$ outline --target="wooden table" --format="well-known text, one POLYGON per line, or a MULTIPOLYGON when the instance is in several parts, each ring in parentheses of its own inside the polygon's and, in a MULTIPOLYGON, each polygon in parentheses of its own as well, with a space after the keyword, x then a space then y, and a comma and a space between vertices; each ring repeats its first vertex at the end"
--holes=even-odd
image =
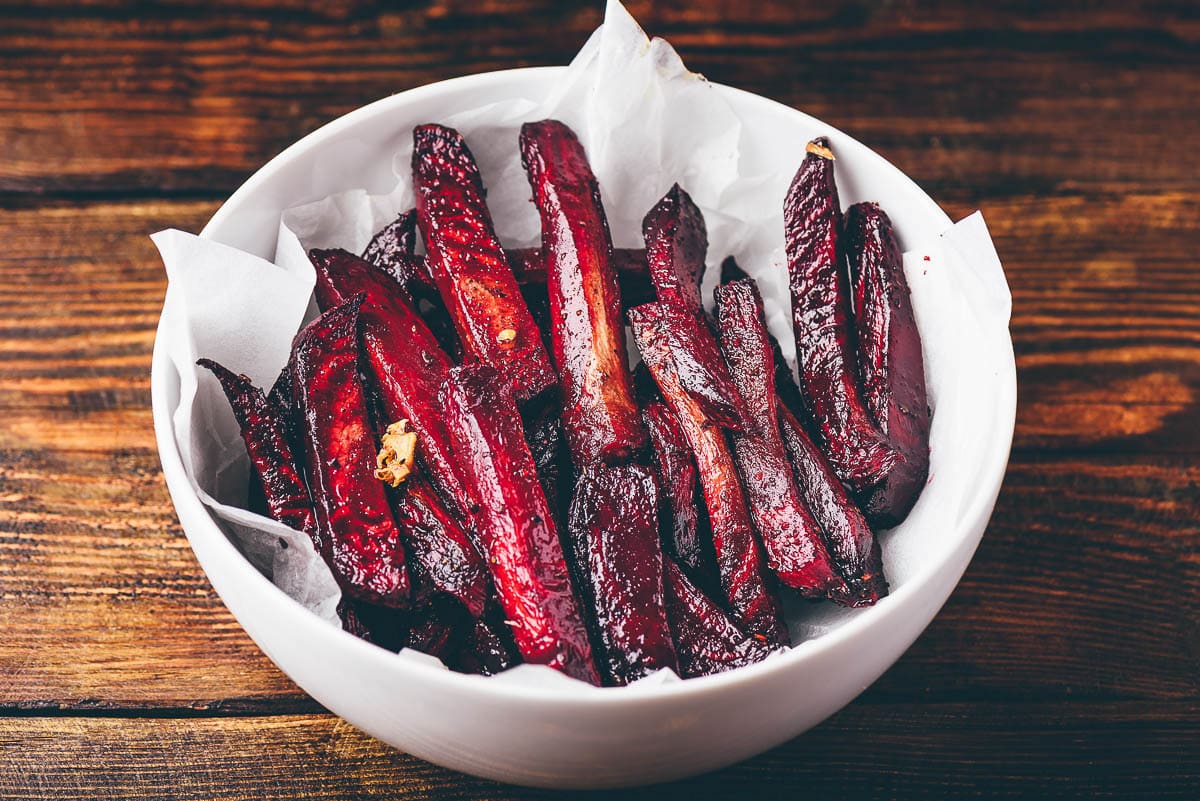
MULTIPOLYGON (((635 797, 1092 798, 1200 798, 1200 78, 1200 21, 1191 2, 1027 4, 808 3, 688 2, 631 6, 650 32, 670 38, 691 67, 715 79, 795 105, 859 137, 916 179, 955 217, 983 209, 1012 284, 1021 401, 1011 465, 991 526, 964 580, 934 624, 899 663, 852 705, 798 740, 733 769, 635 797)), ((603 4, 504 0, 405 2, 390 10, 346 0, 310 12, 303 3, 242 0, 163 7, 104 0, 80 8, 50 0, 0 12, 0 798, 540 798, 548 795, 464 777, 393 751, 326 713, 266 660, 225 610, 192 557, 164 488, 152 436, 148 369, 166 279, 146 234, 170 225, 197 231, 235 186, 284 146, 343 112, 387 94, 456 75, 523 65, 565 63, 600 20, 603 4)))

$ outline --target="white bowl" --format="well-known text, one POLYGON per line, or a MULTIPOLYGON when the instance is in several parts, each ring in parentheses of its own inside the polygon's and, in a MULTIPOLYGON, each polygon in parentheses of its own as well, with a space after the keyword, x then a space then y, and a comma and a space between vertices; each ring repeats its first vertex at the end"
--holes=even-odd
MULTIPOLYGON (((152 382, 155 428, 164 474, 185 533, 217 593, 250 636, 287 675, 328 709, 380 740, 432 762, 472 774, 512 783, 565 788, 633 785, 681 778, 737 762, 795 737, 847 704, 892 665, 931 621, 961 577, 978 544, 997 497, 1009 454, 1015 414, 1015 372, 1011 341, 1003 324, 980 328, 971 349, 990 366, 970 411, 971 434, 942 469, 971 472, 974 488, 957 518, 959 525, 932 538, 926 560, 893 585, 892 593, 873 608, 853 613, 831 631, 760 664, 721 675, 650 687, 589 689, 573 693, 457 674, 392 654, 327 624, 286 596, 244 559, 202 504, 185 474, 174 436, 172 414, 179 402, 180 381, 163 345, 169 326, 163 323, 155 347, 152 382)), ((357 186, 380 193, 390 189, 391 175, 377 163, 340 162, 337 172, 315 170, 314 164, 329 163, 347 137, 387 149, 415 126, 454 111, 516 96, 538 97, 563 68, 538 68, 488 73, 448 81, 397 94, 337 119, 286 150, 251 177, 214 216, 201 235, 271 259, 282 210, 357 186)), ((795 150, 818 132, 831 135, 838 153, 843 198, 861 196, 864 182, 892 216, 903 240, 935 236, 951 223, 936 204, 899 171, 856 141, 796 110, 733 88, 718 87, 737 114, 795 150)))

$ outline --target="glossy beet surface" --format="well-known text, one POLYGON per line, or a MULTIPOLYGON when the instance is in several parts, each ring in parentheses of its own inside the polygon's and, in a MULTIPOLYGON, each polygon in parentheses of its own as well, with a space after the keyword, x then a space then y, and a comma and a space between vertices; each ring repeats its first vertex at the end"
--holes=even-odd
POLYGON ((565 511, 571 491, 570 465, 566 464, 564 435, 561 420, 561 411, 556 399, 547 398, 535 408, 527 408, 523 413, 525 435, 547 500, 555 514, 556 525, 565 522, 565 511))
POLYGON ((619 290, 611 260, 612 246, 596 180, 576 135, 560 122, 548 120, 523 125, 520 137, 521 154, 541 220, 552 328, 553 353, 560 372, 564 426, 575 465, 582 467, 598 461, 620 462, 645 444, 646 436, 632 395, 619 290))
POLYGON ((888 592, 882 566, 882 559, 878 543, 863 514, 837 479, 821 451, 810 439, 789 409, 781 407, 779 413, 781 431, 801 492, 823 531, 830 555, 847 584, 845 592, 831 593, 831 599, 844 606, 865 606, 873 604, 888 592))
POLYGON ((324 251, 314 250, 309 254, 317 273, 316 294, 320 307, 328 309, 359 293, 366 293, 361 318, 362 349, 388 423, 407 418, 418 435, 418 460, 429 472, 432 480, 456 513, 468 513, 471 503, 462 471, 451 451, 450 441, 441 407, 437 399, 440 389, 453 365, 415 309, 395 291, 395 285, 365 261, 344 251, 336 250, 324 251))
POLYGON ((679 567, 668 558, 665 562, 665 589, 668 617, 675 641, 681 676, 685 678, 714 674, 759 662, 774 649, 759 637, 748 635, 735 624, 723 610, 692 583, 679 567))
POLYGON ((292 382, 294 402, 302 414, 308 476, 321 535, 322 553, 343 590, 355 598, 390 606, 405 605, 410 591, 404 548, 382 484, 374 475, 376 444, 369 420, 366 397, 358 372, 358 317, 363 298, 358 295, 313 321, 297 335, 293 347, 292 382))
POLYGON ((495 366, 519 402, 533 397, 557 384, 557 376, 494 229, 478 167, 461 134, 440 124, 415 127, 412 166, 418 224, 426 247, 429 268, 464 347, 465 357, 495 366))
POLYGON ((577 484, 569 515, 570 536, 577 549, 586 549, 587 577, 599 638, 604 648, 600 656, 606 678, 614 684, 624 685, 664 667, 678 669, 663 596, 663 560, 657 522, 657 486, 650 468, 635 464, 613 466, 597 465, 584 470, 577 484))
POLYGON ((663 402, 653 401, 643 405, 643 416, 651 441, 654 462, 657 472, 660 500, 660 516, 663 522, 663 538, 671 555, 696 575, 704 573, 707 566, 698 530, 699 512, 697 501, 698 481, 697 467, 685 434, 675 414, 663 402))
POLYGON ((629 316, 642 357, 656 381, 666 404, 676 415, 697 461, 701 485, 711 525, 720 583, 729 607, 738 623, 751 633, 762 635, 770 644, 787 644, 788 636, 781 619, 777 601, 768 589, 763 554, 755 538, 744 491, 724 432, 708 420, 699 406, 683 389, 672 358, 661 304, 648 304, 629 311, 629 316))
POLYGON ((900 523, 912 508, 928 477, 930 421, 921 341, 915 320, 901 254, 889 217, 874 203, 859 203, 850 208, 844 222, 844 242, 858 344, 859 363, 864 399, 876 422, 900 457, 884 481, 872 490, 866 502, 867 515, 878 525, 889 527, 900 523))
POLYGON ((490 365, 470 365, 453 369, 440 395, 456 452, 468 471, 479 508, 477 518, 497 593, 513 632, 517 647, 526 661, 550 666, 585 681, 599 683, 578 600, 573 593, 552 512, 540 483, 513 399, 490 365))
POLYGON ((389 274, 404 288, 414 281, 420 281, 425 268, 420 258, 415 256, 416 234, 416 210, 410 210, 402 214, 375 234, 363 252, 362 258, 389 274))
POLYGON ((806 407, 816 420, 823 448, 841 479, 860 492, 871 488, 886 476, 896 458, 865 407, 857 387, 857 374, 849 315, 849 290, 840 260, 839 237, 841 214, 834 174, 833 155, 825 138, 814 140, 789 189, 784 206, 785 234, 797 358, 806 407))
POLYGON ((702 213, 689 196, 678 184, 674 184, 668 192, 643 218, 642 231, 646 246, 646 260, 658 300, 697 315, 702 313, 700 286, 707 249, 707 233, 702 213))
POLYGON ((750 510, 767 555, 769 567, 784 584, 811 598, 846 590, 832 563, 817 523, 799 492, 779 430, 773 358, 760 294, 752 281, 748 279, 721 285, 716 291, 721 346, 735 384, 746 403, 749 414, 745 431, 731 433, 734 455, 747 493, 750 510))
POLYGON ((275 394, 267 396, 245 376, 236 374, 211 359, 200 359, 197 364, 211 371, 221 384, 241 431, 253 469, 260 481, 270 515, 273 519, 309 535, 315 546, 320 547, 317 523, 308 489, 301 472, 301 463, 293 449, 289 434, 288 411, 273 401, 275 394))
POLYGON ((406 480, 397 491, 393 508, 408 554, 408 561, 417 596, 424 598, 436 593, 457 599, 473 617, 481 616, 491 591, 490 576, 483 558, 462 526, 446 508, 437 494, 417 475, 406 480))

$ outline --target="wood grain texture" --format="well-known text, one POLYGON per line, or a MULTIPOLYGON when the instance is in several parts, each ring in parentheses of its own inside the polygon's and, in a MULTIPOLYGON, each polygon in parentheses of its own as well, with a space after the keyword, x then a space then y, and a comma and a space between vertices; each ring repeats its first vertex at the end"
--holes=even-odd
MULTIPOLYGON (((1191 2, 815 3, 630 2, 647 31, 668 37, 694 70, 801 108, 862 139, 919 181, 955 217, 983 210, 1012 285, 1020 399, 1013 458, 989 531, 962 583, 928 631, 879 682, 825 725, 772 753, 704 779, 630 794, 631 798, 770 798, 793 795, 887 798, 1195 798, 1200 779, 1200 272, 1195 268, 1200 230, 1200 18, 1191 2)), ((566 62, 601 18, 602 3, 537 0, 437 0, 399 3, 220 0, 215 4, 45 1, 0 7, 0 535, 0 798, 556 798, 459 776, 390 750, 324 713, 259 653, 214 595, 183 539, 159 473, 149 410, 149 357, 166 281, 147 234, 167 226, 197 231, 234 186, 289 143, 356 105, 423 83, 484 70, 566 62)))

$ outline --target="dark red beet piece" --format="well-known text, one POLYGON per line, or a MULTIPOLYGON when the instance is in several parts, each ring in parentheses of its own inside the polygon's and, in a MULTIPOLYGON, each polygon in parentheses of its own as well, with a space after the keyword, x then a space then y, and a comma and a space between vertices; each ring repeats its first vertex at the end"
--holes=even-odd
POLYGON ((650 436, 659 489, 660 517, 664 524, 662 534, 671 555, 695 575, 706 574, 707 568, 698 530, 699 513, 697 502, 698 476, 696 464, 686 437, 674 413, 662 402, 652 401, 643 406, 643 418, 650 436))
POLYGON ((580 143, 572 131, 560 122, 548 120, 523 125, 520 138, 521 155, 540 215, 552 324, 553 352, 561 377, 564 427, 575 464, 580 467, 602 461, 612 463, 623 461, 646 444, 646 436, 631 389, 619 290, 611 260, 612 248, 607 221, 601 204, 599 188, 580 143))
POLYGON ((295 405, 302 413, 308 476, 322 542, 322 553, 343 590, 355 598, 388 606, 405 606, 410 592, 404 549, 382 483, 374 477, 376 443, 370 426, 366 398, 358 371, 358 315, 364 298, 358 295, 312 322, 298 334, 293 345, 292 382, 295 405))
POLYGON ((748 496, 751 514, 766 550, 769 566, 782 583, 809 597, 820 597, 836 591, 845 591, 845 585, 836 572, 822 538, 820 527, 802 498, 790 466, 778 422, 778 400, 774 386, 774 365, 761 298, 753 282, 748 279, 721 285, 716 292, 721 343, 733 380, 749 411, 747 430, 731 434, 735 458, 748 496))
POLYGON ((260 481, 270 516, 281 523, 309 535, 318 551, 321 546, 318 526, 309 492, 301 472, 301 463, 293 449, 289 436, 287 412, 268 397, 245 376, 236 374, 211 359, 200 359, 196 364, 209 370, 220 382, 238 423, 250 457, 251 464, 260 481))
POLYGON ((849 318, 849 290, 842 266, 838 238, 842 220, 833 170, 833 155, 822 137, 808 144, 807 154, 790 187, 784 206, 785 232, 794 329, 800 374, 800 387, 821 434, 821 444, 839 477, 858 492, 866 491, 886 476, 897 458, 869 414, 858 391, 856 364, 849 318))
POLYGON ((571 492, 569 465, 564 465, 565 447, 560 408, 556 399, 547 397, 531 408, 526 408, 523 415, 526 440, 528 444, 536 466, 539 478, 548 501, 556 513, 555 520, 560 527, 565 520, 565 513, 571 492))
POLYGON ((661 314, 662 304, 647 304, 629 311, 629 316, 640 351, 667 404, 675 414, 696 458, 704 497, 710 520, 720 583, 734 617, 748 632, 762 636, 770 644, 788 644, 788 634, 781 621, 778 602, 768 589, 765 576, 765 559, 755 538, 743 488, 724 432, 705 417, 699 406, 681 386, 664 326, 665 316, 661 314))
POLYGON ((420 258, 414 255, 416 240, 416 213, 414 209, 403 213, 375 234, 362 254, 363 259, 373 264, 391 276, 400 286, 408 288, 411 282, 422 280, 422 274, 426 269, 420 258))
POLYGON ((668 192, 644 217, 642 225, 643 236, 646 244, 646 260, 658 300, 699 316, 703 311, 700 292, 700 283, 704 268, 707 249, 707 236, 705 223, 702 213, 689 196, 678 184, 674 184, 668 192))
POLYGON ((478 166, 460 133, 440 124, 415 127, 412 165, 418 222, 428 253, 429 268, 461 340, 467 357, 494 366, 511 385, 517 401, 526 401, 557 384, 557 375, 494 230, 478 166))
POLYGON ((439 593, 458 599, 474 619, 481 616, 491 592, 490 576, 483 558, 464 529, 445 507, 436 493, 418 476, 410 476, 398 490, 393 508, 408 553, 413 582, 419 598, 439 593))
POLYGON ((738 627, 718 605, 712 601, 691 582, 678 565, 667 559, 665 565, 666 605, 680 666, 680 675, 685 678, 714 674, 755 663, 764 659, 775 649, 760 639, 748 635, 738 627))
POLYGON ((328 309, 361 292, 366 296, 361 317, 362 347, 384 412, 390 423, 407 418, 419 436, 418 451, 420 461, 428 470, 433 482, 456 514, 469 514, 471 503, 462 470, 451 451, 449 436, 437 396, 452 364, 414 308, 395 292, 395 284, 362 259, 340 250, 314 251, 309 254, 317 273, 316 295, 320 307, 328 309))
POLYGON ((859 203, 850 208, 845 218, 844 235, 864 399, 877 424, 901 457, 883 481, 870 492, 864 509, 874 524, 890 528, 903 520, 911 509, 928 478, 930 421, 920 335, 915 321, 900 249, 887 214, 874 203, 859 203))
POLYGON ((584 470, 576 487, 569 518, 570 536, 577 548, 586 549, 587 574, 599 638, 603 646, 604 673, 614 684, 625 685, 665 667, 678 668, 665 610, 663 592, 663 560, 657 522, 657 487, 650 468, 634 464, 614 466, 596 465, 584 470))
POLYGON ((479 364, 454 368, 440 395, 456 451, 468 473, 479 509, 477 517, 497 593, 513 631, 518 649, 526 661, 550 666, 592 684, 599 681, 579 606, 567 574, 567 566, 550 507, 538 479, 536 466, 523 435, 521 420, 509 391, 492 367, 479 364))
POLYGON ((840 605, 854 607, 871 605, 888 592, 879 545, 864 516, 838 480, 822 453, 806 434, 797 419, 788 408, 780 407, 779 412, 781 432, 802 494, 823 530, 830 555, 847 584, 845 593, 835 592, 829 597, 840 605))
POLYGON ((471 626, 464 634, 459 651, 450 664, 453 670, 482 675, 495 675, 519 663, 520 657, 509 635, 502 611, 497 607, 491 607, 485 616, 472 622, 471 626))
POLYGON ((749 279, 749 275, 742 269, 733 256, 728 256, 723 261, 721 266, 720 279, 721 284, 729 283, 735 281, 749 279))

